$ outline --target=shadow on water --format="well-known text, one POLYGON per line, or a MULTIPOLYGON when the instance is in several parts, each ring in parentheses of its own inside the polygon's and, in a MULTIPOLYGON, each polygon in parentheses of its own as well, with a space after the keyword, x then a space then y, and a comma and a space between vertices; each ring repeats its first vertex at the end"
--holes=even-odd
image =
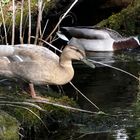
MULTIPOLYGON (((136 106, 133 105, 138 101, 137 96, 139 92, 139 82, 132 77, 121 72, 103 66, 97 65, 95 69, 93 70, 78 62, 74 62, 76 63, 75 68, 75 76, 73 82, 81 91, 103 111, 112 115, 116 115, 116 118, 110 117, 104 120, 101 119, 101 122, 92 122, 95 124, 90 124, 85 126, 81 126, 79 130, 71 129, 63 132, 64 137, 60 139, 69 139, 90 140, 125 140, 129 139, 130 140, 134 139, 139 140, 140 136, 139 121, 139 116, 136 117, 136 106)), ((133 74, 138 77, 139 75, 139 67, 140 69, 139 60, 139 50, 134 51, 130 51, 113 53, 88 53, 89 58, 98 61, 120 68, 129 72, 133 74)), ((95 111, 95 108, 87 101, 82 97, 78 94, 78 102, 81 108, 84 109, 95 111)), ((66 90, 64 86, 66 92, 73 96, 72 92, 74 92, 70 86, 66 86, 66 90)), ((59 136, 63 136, 61 134, 57 134, 57 139, 59 139, 59 136)), ((55 139, 56 137, 54 136, 50 139, 55 139)))

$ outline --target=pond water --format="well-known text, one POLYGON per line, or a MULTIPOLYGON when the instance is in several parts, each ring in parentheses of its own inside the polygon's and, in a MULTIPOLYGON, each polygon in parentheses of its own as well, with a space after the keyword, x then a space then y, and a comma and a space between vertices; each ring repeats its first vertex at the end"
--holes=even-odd
MULTIPOLYGON (((78 76, 75 76, 76 81, 78 81, 77 85, 82 92, 99 107, 104 111, 112 115, 116 115, 119 117, 112 122, 108 121, 103 123, 102 126, 95 126, 98 128, 90 130, 89 128, 78 137, 76 139, 83 140, 128 140, 140 139, 139 135, 140 131, 139 126, 139 119, 138 115, 134 110, 138 107, 134 106, 138 99, 139 87, 139 82, 135 79, 121 72, 102 66, 97 65, 96 70, 87 70, 86 75, 84 70, 79 69, 77 73, 78 76), (136 113, 138 118, 134 117, 136 113), (79 80, 77 80, 78 78, 79 76, 79 80)), ((138 76, 139 72, 139 56, 138 52, 131 52, 120 52, 115 54, 111 53, 100 53, 90 54, 90 59, 96 60, 125 70, 137 76, 138 76)), ((92 110, 93 107, 81 96, 79 103, 82 109, 92 110)), ((109 118, 112 119, 114 118, 109 118)))
MULTIPOLYGON (((52 135, 44 139, 47 140, 103 140, 140 140, 140 130, 139 123, 140 119, 139 117, 140 113, 138 111, 140 105, 137 103, 139 95, 139 84, 138 80, 137 80, 132 77, 128 75, 113 69, 99 65, 96 65, 96 68, 94 70, 78 62, 74 62, 76 63, 75 68, 75 76, 72 82, 93 102, 103 111, 109 114, 108 118, 104 120, 98 121, 94 123, 94 119, 91 124, 90 122, 85 125, 83 124, 74 124, 79 127, 71 127, 66 130, 62 130, 58 133, 52 135)), ((133 51, 119 52, 114 54, 112 53, 88 53, 89 58, 98 61, 120 68, 129 72, 137 76, 139 75, 140 64, 139 63, 139 50, 137 50, 132 52, 133 51)), ((97 110, 86 100, 82 96, 78 95, 78 99, 77 101, 81 108, 84 109, 93 111, 97 110)), ((72 88, 67 85, 64 88, 65 92, 71 96, 77 98, 76 94, 71 94, 75 92, 72 88)))

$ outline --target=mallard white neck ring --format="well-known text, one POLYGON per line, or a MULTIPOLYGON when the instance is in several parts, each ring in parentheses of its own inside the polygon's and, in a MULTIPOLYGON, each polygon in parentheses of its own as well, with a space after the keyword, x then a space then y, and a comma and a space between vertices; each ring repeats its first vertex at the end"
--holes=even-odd
POLYGON ((140 35, 137 36, 133 38, 137 41, 138 45, 140 45, 140 35))
POLYGON ((140 33, 138 36, 139 46, 140 44, 140 33))

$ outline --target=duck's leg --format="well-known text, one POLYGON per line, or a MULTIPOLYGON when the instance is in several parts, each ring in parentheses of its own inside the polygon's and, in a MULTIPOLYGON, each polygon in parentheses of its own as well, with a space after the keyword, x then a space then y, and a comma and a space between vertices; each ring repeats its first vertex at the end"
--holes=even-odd
POLYGON ((29 83, 30 93, 32 97, 32 98, 37 99, 43 100, 47 100, 47 99, 36 95, 35 89, 34 88, 34 84, 33 83, 29 83))
POLYGON ((35 92, 33 83, 29 83, 30 93, 32 97, 32 98, 36 98, 36 93, 35 92))

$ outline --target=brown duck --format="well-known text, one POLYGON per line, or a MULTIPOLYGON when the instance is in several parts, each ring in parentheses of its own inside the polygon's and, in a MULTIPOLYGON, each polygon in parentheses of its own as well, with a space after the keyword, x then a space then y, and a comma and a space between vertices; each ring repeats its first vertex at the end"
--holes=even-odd
POLYGON ((62 85, 67 83, 70 82, 74 75, 74 69, 73 71, 72 61, 73 59, 82 61, 94 68, 94 65, 89 62, 85 59, 86 57, 85 52, 83 48, 79 48, 72 46, 68 45, 64 48, 60 57, 48 49, 44 47, 35 45, 28 44, 24 45, 14 45, 16 46, 8 45, 0 45, 0 75, 3 75, 9 77, 16 77, 24 79, 28 81, 29 83, 31 95, 34 98, 40 98, 40 97, 36 95, 33 84, 41 84, 58 85, 62 85), (11 58, 13 59, 8 59, 11 58))

